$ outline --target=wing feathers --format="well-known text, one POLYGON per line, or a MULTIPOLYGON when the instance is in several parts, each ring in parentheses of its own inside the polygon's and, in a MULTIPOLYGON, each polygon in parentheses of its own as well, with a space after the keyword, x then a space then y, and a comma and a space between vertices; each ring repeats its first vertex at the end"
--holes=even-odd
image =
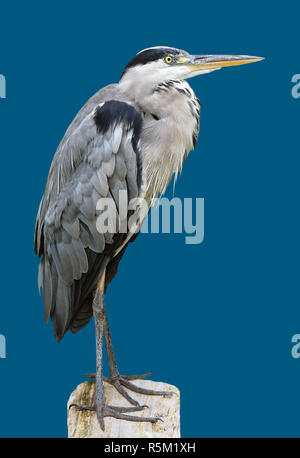
POLYGON ((136 140, 141 128, 141 116, 132 106, 123 102, 111 101, 100 105, 93 110, 80 122, 74 122, 74 129, 68 130, 68 137, 64 139, 56 154, 51 167, 44 196, 37 217, 35 242, 36 250, 44 255, 39 268, 39 287, 43 288, 44 309, 46 322, 51 316, 57 340, 61 339, 68 328, 75 332, 87 323, 91 316, 91 292, 101 272, 125 238, 124 234, 116 236, 110 233, 101 233, 97 230, 96 223, 99 212, 96 205, 101 197, 112 197, 116 203, 115 216, 117 221, 119 206, 119 190, 125 191, 127 198, 138 197, 138 176, 136 140))
POLYGON ((47 259, 43 259, 42 263, 43 273, 43 285, 44 285, 43 289, 44 311, 45 318, 46 322, 48 321, 48 317, 50 316, 52 305, 52 282, 50 264, 48 260, 47 259))
POLYGON ((63 337, 69 317, 70 301, 70 288, 67 287, 61 278, 58 278, 57 288, 56 295, 56 303, 54 313, 52 313, 51 318, 53 322, 55 332, 55 336, 59 341, 63 337))

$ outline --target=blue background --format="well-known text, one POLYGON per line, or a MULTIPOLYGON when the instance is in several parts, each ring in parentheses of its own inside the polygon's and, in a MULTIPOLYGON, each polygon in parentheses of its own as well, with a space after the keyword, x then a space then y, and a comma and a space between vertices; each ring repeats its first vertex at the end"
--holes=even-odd
POLYGON ((51 325, 44 326, 42 301, 37 292, 37 260, 33 252, 33 233, 36 214, 53 154, 68 125, 85 101, 102 86, 117 81, 124 66, 137 51, 150 46, 167 44, 196 53, 234 53, 266 56, 267 60, 258 64, 224 70, 189 80, 202 103, 200 136, 196 150, 190 154, 176 188, 176 197, 205 197, 205 241, 199 245, 184 245, 184 235, 141 235, 128 250, 106 298, 112 333, 121 372, 127 374, 153 371, 152 379, 176 384, 181 391, 182 437, 216 437, 299 436, 299 393, 300 361, 291 357, 291 336, 300 332, 299 285, 299 120, 300 102, 291 97, 291 75, 300 72, 298 43, 299 7, 296 2, 275 3, 259 2, 117 2, 8 2, 1 5, 0 52, 0 72, 7 78, 7 99, 0 100, 1 195, 1 285, 0 331, 7 339, 7 359, 0 359, 0 437, 66 437, 66 403, 70 392, 95 368, 94 327, 93 322, 76 336, 68 334, 59 345, 54 339, 51 325))

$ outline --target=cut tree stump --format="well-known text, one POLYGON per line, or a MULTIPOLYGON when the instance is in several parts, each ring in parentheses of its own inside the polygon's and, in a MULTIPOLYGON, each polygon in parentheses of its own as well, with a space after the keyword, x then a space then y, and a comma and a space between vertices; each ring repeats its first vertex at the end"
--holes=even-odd
MULTIPOLYGON (((132 415, 144 417, 158 417, 164 420, 155 423, 143 422, 135 422, 116 419, 112 417, 104 417, 105 429, 104 433, 101 429, 95 411, 79 411, 73 406, 69 408, 70 404, 74 403, 81 404, 93 404, 95 388, 95 382, 85 382, 77 386, 71 395, 68 402, 68 438, 180 438, 180 394, 178 389, 174 386, 165 383, 146 380, 135 380, 133 383, 142 388, 163 391, 171 391, 175 394, 171 396, 148 396, 127 390, 140 404, 150 406, 144 410, 132 413, 132 415)), ((119 392, 110 384, 104 381, 104 395, 105 403, 112 406, 130 406, 127 400, 120 395, 119 392)))

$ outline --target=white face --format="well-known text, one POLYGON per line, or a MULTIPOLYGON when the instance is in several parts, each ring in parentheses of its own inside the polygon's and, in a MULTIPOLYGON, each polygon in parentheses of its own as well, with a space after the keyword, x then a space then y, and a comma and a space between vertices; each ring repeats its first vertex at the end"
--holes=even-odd
POLYGON ((164 58, 141 65, 137 65, 127 70, 121 80, 122 84, 130 81, 133 84, 142 84, 144 87, 149 85, 150 86, 157 85, 168 80, 181 80, 190 78, 202 74, 209 73, 219 68, 195 70, 192 66, 183 63, 181 64, 174 63, 170 64, 166 63, 164 58))

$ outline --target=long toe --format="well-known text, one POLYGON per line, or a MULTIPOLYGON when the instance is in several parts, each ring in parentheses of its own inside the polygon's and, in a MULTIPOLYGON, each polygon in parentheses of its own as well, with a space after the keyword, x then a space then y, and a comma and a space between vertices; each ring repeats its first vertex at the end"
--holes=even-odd
POLYGON ((115 381, 111 382, 117 391, 131 404, 135 406, 139 406, 139 402, 132 398, 123 387, 120 380, 113 380, 115 381))
POLYGON ((116 411, 120 413, 129 412, 141 411, 148 407, 147 405, 143 405, 143 406, 124 407, 116 406, 108 406, 111 408, 116 411))
MULTIPOLYGON (((122 385, 126 386, 124 385, 130 380, 138 380, 149 376, 152 373, 148 372, 150 373, 139 375, 125 376, 118 374, 116 376, 112 377, 103 377, 103 380, 113 385, 118 392, 131 404, 134 406, 139 406, 139 402, 137 401, 129 395, 127 391, 124 389, 122 385)), ((95 374, 93 373, 90 373, 86 374, 90 379, 95 379, 95 374)))
MULTIPOLYGON (((122 375, 121 377, 127 380, 137 380, 145 378, 150 376, 151 374, 151 372, 149 372, 144 374, 138 375, 122 375)), ((113 382, 115 379, 115 377, 107 377, 103 376, 103 380, 109 383, 113 383, 113 382)), ((91 379, 95 379, 96 378, 96 374, 94 373, 87 373, 86 376, 91 379)))
POLYGON ((151 372, 148 372, 148 373, 140 375, 132 375, 130 376, 124 375, 120 376, 124 379, 129 380, 137 380, 145 378, 150 376, 151 374, 151 372))
MULTIPOLYGON (((134 392, 145 395, 158 396, 171 396, 176 393, 165 391, 157 391, 149 389, 139 387, 132 383, 131 384, 131 380, 137 380, 142 379, 149 376, 151 374, 150 372, 145 374, 139 375, 125 376, 118 374, 114 376, 107 377, 103 377, 103 380, 113 385, 115 388, 129 403, 138 408, 140 407, 139 402, 132 398, 124 387, 134 392)), ((94 373, 90 373, 86 375, 92 379, 96 378, 94 373)))
MULTIPOLYGON (((106 416, 115 417, 113 418, 119 419, 136 422, 148 422, 155 423, 158 421, 163 421, 161 418, 157 417, 142 417, 130 415, 127 415, 121 412, 125 412, 134 411, 135 408, 121 408, 122 410, 117 410, 118 408, 110 406, 105 405, 103 409, 103 415, 106 416), (130 410, 123 410, 124 409, 132 409, 130 410)), ((137 409, 140 410, 142 409, 137 409)))
POLYGON ((95 405, 78 404, 72 403, 74 404, 70 404, 69 408, 74 407, 80 411, 97 411, 97 416, 101 429, 105 431, 104 417, 112 417, 118 419, 136 422, 149 422, 154 423, 158 421, 164 421, 157 417, 142 417, 131 415, 126 415, 126 413, 142 411, 149 406, 144 405, 142 406, 123 407, 121 406, 109 406, 105 404, 99 404, 98 407, 95 405))
POLYGON ((95 411, 96 409, 97 408, 93 405, 79 404, 73 403, 69 405, 69 410, 71 407, 75 407, 77 409, 75 410, 84 411, 84 410, 95 411))
POLYGON ((120 382, 121 384, 132 391, 142 394, 149 395, 169 396, 171 396, 176 393, 169 391, 157 391, 139 387, 130 382, 129 381, 122 378, 121 377, 120 382))

